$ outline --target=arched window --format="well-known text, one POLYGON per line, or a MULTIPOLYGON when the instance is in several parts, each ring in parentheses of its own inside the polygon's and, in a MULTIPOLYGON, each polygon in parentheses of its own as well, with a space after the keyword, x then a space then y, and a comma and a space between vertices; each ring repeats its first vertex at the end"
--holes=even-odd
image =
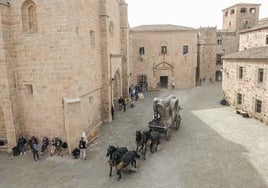
POLYGON ((245 8, 241 8, 240 11, 242 13, 246 13, 247 11, 247 9, 245 8))
POLYGON ((22 23, 23 31, 26 32, 37 32, 37 24, 36 9, 36 5, 30 0, 26 0, 22 5, 22 23))
POLYGON ((111 21, 109 25, 109 32, 112 37, 114 36, 114 25, 112 21, 111 21))
POLYGON ((256 8, 250 8, 250 13, 256 13, 256 8))

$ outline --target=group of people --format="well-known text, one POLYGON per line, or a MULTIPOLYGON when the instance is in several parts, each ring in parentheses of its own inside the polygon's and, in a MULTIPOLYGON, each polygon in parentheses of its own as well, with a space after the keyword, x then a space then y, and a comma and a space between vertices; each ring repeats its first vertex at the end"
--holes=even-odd
MULTIPOLYGON (((17 142, 18 142, 18 145, 17 146, 21 155, 26 155, 26 146, 27 144, 29 145, 30 149, 33 154, 34 161, 38 161, 40 160, 39 151, 40 150, 42 156, 45 152, 47 152, 49 144, 49 140, 48 137, 45 136, 42 138, 41 147, 40 149, 39 146, 38 140, 37 138, 33 136, 29 139, 28 143, 27 142, 26 138, 21 135, 20 135, 17 142)), ((62 149, 66 149, 68 146, 66 142, 62 142, 61 138, 55 137, 51 140, 51 146, 49 149, 49 155, 52 156, 56 154, 59 156, 63 157, 62 149)), ((81 159, 85 160, 86 158, 86 150, 87 144, 83 136, 79 141, 78 145, 79 155, 81 159)))
MULTIPOLYGON (((33 136, 29 139, 28 144, 33 155, 34 160, 36 161, 40 160, 39 153, 39 149, 41 153, 41 155, 45 153, 47 149, 49 144, 49 140, 48 137, 45 136, 42 138, 41 147, 40 149, 39 146, 38 139, 35 137, 33 136)), ((61 139, 57 137, 56 137, 51 140, 50 154, 51 156, 55 154, 63 156, 62 153, 62 148, 66 148, 68 147, 66 141, 64 144, 61 139)), ((21 155, 26 155, 26 150, 27 140, 21 134, 18 139, 18 146, 20 154, 21 155)))

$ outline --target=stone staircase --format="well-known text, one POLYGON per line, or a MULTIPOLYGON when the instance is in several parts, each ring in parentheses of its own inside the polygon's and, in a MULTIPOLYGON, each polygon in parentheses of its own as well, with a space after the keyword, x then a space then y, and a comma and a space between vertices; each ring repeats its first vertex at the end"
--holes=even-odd
POLYGON ((0 136, 0 141, 3 141, 4 143, 4 145, 0 145, 0 151, 4 151, 7 152, 8 151, 7 140, 6 138, 1 138, 0 136))

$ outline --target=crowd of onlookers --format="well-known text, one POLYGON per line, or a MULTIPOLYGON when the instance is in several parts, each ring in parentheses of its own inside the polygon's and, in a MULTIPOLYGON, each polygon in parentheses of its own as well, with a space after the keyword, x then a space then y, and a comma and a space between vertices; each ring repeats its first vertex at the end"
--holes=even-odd
MULTIPOLYGON (((32 152, 33 156, 35 162, 36 161, 40 160, 39 151, 41 156, 42 155, 51 156, 55 155, 63 157, 63 154, 67 151, 65 151, 68 147, 68 146, 67 142, 63 142, 59 137, 55 137, 51 139, 51 143, 47 136, 43 137, 40 144, 39 143, 37 138, 33 136, 27 141, 27 139, 21 135, 20 135, 17 141, 17 146, 13 148, 13 155, 26 155, 26 152, 29 151, 28 153, 32 152)), ((81 159, 85 160, 86 158, 86 150, 87 144, 83 136, 81 139, 79 140, 78 147, 76 148, 72 151, 72 155, 77 159, 79 155, 81 159)))
MULTIPOLYGON (((16 155, 26 155, 26 151, 30 150, 30 152, 32 152, 34 160, 36 161, 40 160, 39 151, 41 156, 42 155, 46 154, 51 156, 55 155, 59 156, 63 156, 63 150, 67 149, 68 148, 68 144, 67 143, 62 141, 59 137, 55 137, 51 139, 51 143, 47 136, 43 136, 43 137, 40 144, 38 140, 35 136, 32 136, 27 142, 27 139, 21 135, 20 135, 17 141, 17 146, 13 148, 13 154, 16 155)), ((125 112, 127 106, 131 107, 131 108, 135 107, 134 101, 137 101, 139 98, 139 93, 142 92, 140 87, 141 86, 138 85, 134 86, 130 86, 129 89, 129 94, 128 96, 123 98, 122 96, 118 99, 119 109, 125 112)), ((82 137, 79 142, 77 148, 76 148, 72 151, 72 155, 76 158, 80 157, 81 159, 85 160, 86 158, 86 150, 87 144, 84 138, 82 137)), ((112 117, 114 120, 114 108, 112 105, 112 117)))
POLYGON ((56 154, 59 156, 63 156, 62 150, 68 148, 68 144, 65 142, 63 142, 60 138, 56 137, 51 140, 51 145, 48 137, 44 136, 42 139, 40 145, 38 139, 34 136, 32 136, 27 142, 27 139, 21 135, 20 135, 17 142, 17 146, 13 148, 13 154, 16 155, 26 155, 26 153, 29 149, 31 153, 32 152, 34 160, 37 161, 40 159, 39 152, 42 155, 46 154, 52 156, 56 154), (50 148, 49 146, 50 143, 50 148))

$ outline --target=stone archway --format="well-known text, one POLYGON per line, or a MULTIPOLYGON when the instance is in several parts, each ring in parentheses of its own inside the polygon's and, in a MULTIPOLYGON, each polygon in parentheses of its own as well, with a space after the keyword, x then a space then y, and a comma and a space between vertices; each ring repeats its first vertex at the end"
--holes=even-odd
POLYGON ((117 102, 119 98, 122 94, 122 88, 121 90, 122 86, 121 83, 121 79, 119 71, 116 71, 115 75, 114 76, 114 80, 113 95, 113 103, 116 104, 117 104, 117 102))
POLYGON ((4 114, 1 106, 0 109, 0 138, 5 138, 6 140, 6 131, 4 119, 4 114))

